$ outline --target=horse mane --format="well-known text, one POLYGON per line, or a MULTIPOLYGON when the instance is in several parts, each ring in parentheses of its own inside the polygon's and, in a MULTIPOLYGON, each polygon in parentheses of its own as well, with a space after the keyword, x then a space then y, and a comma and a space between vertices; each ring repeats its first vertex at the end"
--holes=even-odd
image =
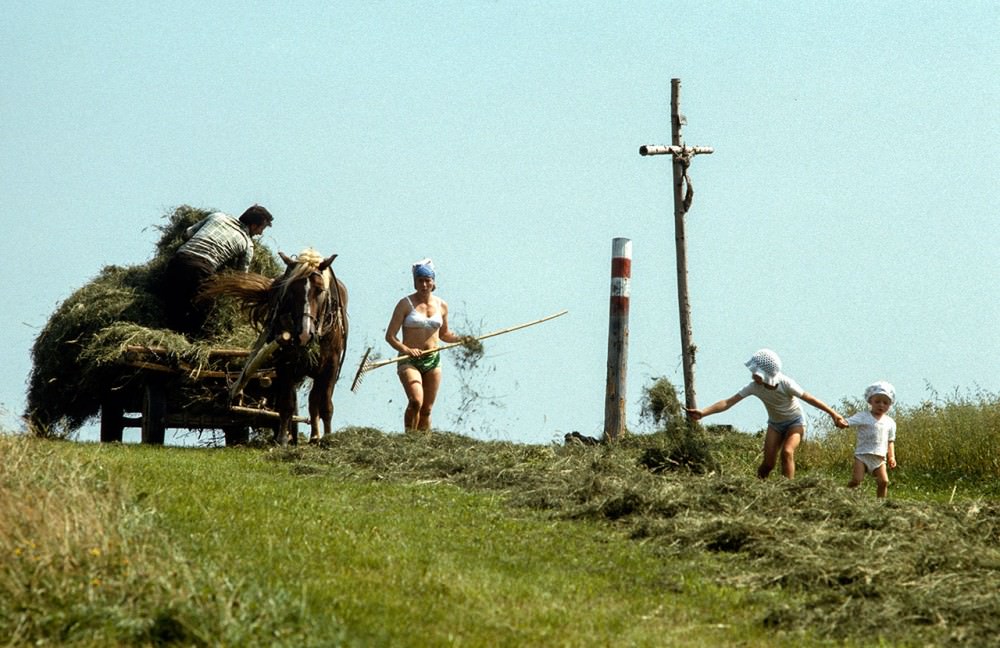
MULTIPOLYGON (((199 301, 226 296, 237 299, 253 325, 260 329, 269 326, 269 321, 278 306, 284 299, 289 286, 308 277, 319 269, 323 259, 314 249, 306 248, 287 268, 283 275, 274 279, 252 272, 225 272, 213 276, 203 283, 198 296, 199 301)), ((336 304, 341 300, 340 284, 328 266, 320 273, 326 290, 337 289, 336 304)), ((335 313, 325 313, 326 317, 335 317, 335 313)))

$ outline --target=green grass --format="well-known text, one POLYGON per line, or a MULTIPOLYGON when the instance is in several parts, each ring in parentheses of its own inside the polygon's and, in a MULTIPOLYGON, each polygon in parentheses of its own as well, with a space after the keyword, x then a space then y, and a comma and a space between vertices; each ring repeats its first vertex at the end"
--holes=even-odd
POLYGON ((406 646, 621 646, 982 645, 991 641, 1000 611, 1000 507, 995 489, 996 404, 990 401, 953 403, 896 412, 900 461, 887 502, 874 499, 873 485, 847 490, 851 439, 837 435, 804 444, 797 479, 754 479, 761 439, 742 433, 682 431, 667 416, 663 433, 626 439, 614 447, 533 446, 477 441, 453 434, 391 435, 368 429, 344 429, 318 447, 213 449, 84 444, 0 435, 0 637, 7 645, 406 646), (966 457, 970 466, 932 463, 940 455, 966 457), (980 452, 941 447, 972 441, 980 452))
POLYGON ((84 565, 36 574, 44 589, 67 591, 59 601, 39 601, 36 591, 7 592, 1 628, 18 645, 43 640, 61 643, 138 645, 176 639, 182 644, 227 645, 564 645, 796 645, 804 638, 798 631, 777 636, 761 625, 769 596, 721 586, 701 577, 702 570, 718 571, 722 562, 703 555, 692 560, 664 559, 655 546, 631 540, 599 522, 558 520, 526 509, 511 509, 498 493, 474 492, 434 479, 401 482, 361 480, 354 469, 310 467, 322 451, 302 451, 303 461, 271 460, 275 452, 86 445, 8 440, 32 464, 43 454, 66 477, 81 500, 96 490, 109 509, 72 547, 51 547, 49 559, 88 555, 88 545, 120 543, 115 556, 141 572, 128 579, 114 577, 115 567, 84 565), (76 607, 72 623, 60 607, 76 607), (134 589, 146 578, 160 584, 134 589), (88 597, 86 607, 68 601, 88 597), (134 527, 145 527, 137 537, 130 537, 134 527))
MULTIPOLYGON (((957 392, 946 397, 937 396, 916 406, 895 406, 889 413, 897 423, 896 455, 899 466, 890 472, 890 497, 950 501, 957 497, 979 497, 1000 498, 1000 395, 982 392, 964 396, 957 392)), ((810 466, 831 475, 840 472, 846 482, 850 474, 855 439, 853 430, 827 430, 822 442, 806 444, 801 453, 802 459, 810 466)), ((861 400, 843 402, 839 411, 849 414, 867 407, 861 400)), ((873 484, 870 478, 865 483, 866 488, 873 484)))

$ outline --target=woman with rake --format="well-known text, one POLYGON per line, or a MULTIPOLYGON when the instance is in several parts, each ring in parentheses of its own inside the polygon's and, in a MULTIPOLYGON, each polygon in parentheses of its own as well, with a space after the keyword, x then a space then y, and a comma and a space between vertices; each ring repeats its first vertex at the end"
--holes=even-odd
POLYGON ((431 427, 431 412, 440 387, 442 372, 440 366, 439 342, 454 343, 461 342, 464 338, 451 331, 448 324, 448 304, 431 293, 436 289, 434 263, 428 258, 412 264, 412 273, 415 292, 399 301, 396 305, 386 331, 385 340, 402 355, 411 356, 398 363, 398 375, 407 397, 407 405, 404 415, 404 430, 409 431, 429 431, 431 427))

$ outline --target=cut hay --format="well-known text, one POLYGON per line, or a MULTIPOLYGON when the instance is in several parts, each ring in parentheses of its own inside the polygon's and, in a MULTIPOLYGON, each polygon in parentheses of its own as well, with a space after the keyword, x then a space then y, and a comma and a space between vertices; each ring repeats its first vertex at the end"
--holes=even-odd
POLYGON ((457 347, 453 353, 455 358, 455 362, 460 371, 467 372, 474 371, 485 354, 485 349, 483 343, 479 340, 472 336, 466 336, 462 341, 461 345, 457 347))
MULTIPOLYGON (((168 358, 204 367, 211 347, 248 347, 257 337, 237 306, 224 300, 216 303, 202 339, 190 340, 166 328, 160 286, 167 261, 182 241, 182 232, 211 211, 183 206, 164 216, 167 224, 157 227, 162 233, 153 258, 145 264, 133 266, 107 266, 93 279, 60 304, 36 339, 31 351, 33 366, 29 379, 26 416, 34 433, 52 436, 69 436, 99 414, 102 400, 112 393, 127 403, 137 401, 135 378, 139 370, 121 366, 118 361, 127 345, 154 346, 166 349, 168 358)), ((252 271, 273 277, 280 273, 278 262, 267 247, 259 243, 255 249, 252 271)), ((183 403, 205 396, 181 395, 183 403)))
POLYGON ((677 394, 676 388, 664 377, 654 378, 653 384, 644 390, 640 414, 641 418, 649 420, 657 426, 664 427, 680 421, 683 417, 682 406, 677 394))
POLYGON ((836 640, 879 643, 879 637, 894 645, 987 645, 995 640, 995 619, 1000 618, 1000 505, 977 500, 944 504, 896 500, 881 501, 841 483, 807 475, 794 479, 757 480, 746 466, 758 460, 759 441, 745 434, 721 431, 706 440, 720 468, 703 474, 674 470, 652 471, 644 459, 655 448, 669 447, 673 441, 662 433, 626 437, 621 444, 594 446, 535 446, 479 441, 448 433, 428 435, 387 435, 372 429, 350 428, 324 440, 318 450, 281 450, 270 456, 293 464, 292 473, 316 475, 329 471, 377 480, 442 483, 500 494, 512 505, 544 511, 558 518, 595 520, 615 525, 625 537, 646 544, 667 558, 704 565, 703 576, 719 584, 757 593, 768 608, 759 623, 790 635, 808 628, 836 640))

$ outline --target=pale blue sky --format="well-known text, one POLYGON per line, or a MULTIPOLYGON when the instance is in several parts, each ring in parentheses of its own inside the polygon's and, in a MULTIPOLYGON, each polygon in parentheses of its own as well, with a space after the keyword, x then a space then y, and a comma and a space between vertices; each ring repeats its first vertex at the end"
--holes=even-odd
MULTIPOLYGON (((937 392, 1000 391, 1000 344, 996 340, 1000 236, 999 1, 876 2, 382 2, 38 2, 9 4, 0 27, 0 178, 4 231, 0 246, 8 277, 0 286, 5 343, 0 349, 0 399, 9 428, 23 410, 32 342, 58 304, 109 264, 141 264, 151 258, 162 215, 181 203, 237 213, 259 201, 277 216, 264 241, 291 254, 307 246, 338 255, 337 270, 351 292, 350 377, 368 344, 389 355, 381 336, 395 301, 410 289, 409 264, 430 255, 439 269, 439 294, 450 303, 454 328, 470 321, 482 333, 569 309, 568 316, 490 341, 476 388, 495 398, 460 430, 481 438, 546 443, 572 430, 599 437, 604 416, 611 240, 623 236, 634 241, 628 418, 636 426, 641 388, 660 374, 682 385, 669 161, 638 156, 639 145, 669 143, 670 78, 681 78, 686 143, 715 147, 690 170, 696 193, 687 228, 699 405, 734 394, 750 377, 742 363, 759 347, 775 348, 792 378, 832 405, 878 378, 891 381, 904 404, 917 404, 937 392)), ((373 372, 353 395, 347 378, 337 387, 335 424, 400 429, 403 400, 392 368, 373 372)), ((450 430, 459 406, 458 377, 449 363, 434 424, 450 430)), ((754 431, 764 424, 763 407, 753 400, 708 420, 754 431)))

